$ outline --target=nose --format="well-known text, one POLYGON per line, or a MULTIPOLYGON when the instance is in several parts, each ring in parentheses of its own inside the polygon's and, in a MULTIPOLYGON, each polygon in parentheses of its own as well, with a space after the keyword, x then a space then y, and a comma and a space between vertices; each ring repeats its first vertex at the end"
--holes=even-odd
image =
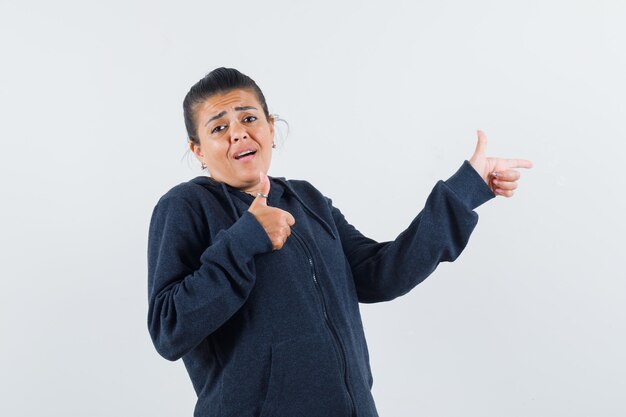
POLYGON ((240 140, 240 139, 249 138, 245 129, 241 124, 237 123, 236 123, 232 125, 231 130, 231 142, 236 142, 240 140))

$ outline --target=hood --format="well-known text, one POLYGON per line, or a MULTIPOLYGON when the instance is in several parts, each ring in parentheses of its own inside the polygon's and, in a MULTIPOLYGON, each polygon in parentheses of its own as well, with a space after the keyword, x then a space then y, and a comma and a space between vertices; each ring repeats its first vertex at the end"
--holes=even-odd
MULTIPOLYGON (((304 208, 329 234, 333 239, 337 239, 336 235, 328 223, 305 203, 301 196, 297 193, 290 182, 284 177, 276 177, 268 176, 271 184, 268 201, 268 205, 271 205, 271 202, 279 201, 283 194, 287 193, 293 196, 304 208)), ((234 221, 238 220, 243 213, 239 211, 232 199, 231 193, 241 191, 236 188, 207 176, 197 176, 190 181, 202 186, 214 194, 222 194, 224 198, 230 205, 232 212, 234 221)))

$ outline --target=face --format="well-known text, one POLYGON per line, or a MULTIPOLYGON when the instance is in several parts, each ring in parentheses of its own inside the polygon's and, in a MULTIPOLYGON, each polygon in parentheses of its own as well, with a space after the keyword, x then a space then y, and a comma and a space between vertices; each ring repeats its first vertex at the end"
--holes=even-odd
POLYGON ((270 166, 274 133, 274 118, 267 120, 262 107, 254 93, 247 90, 233 90, 223 94, 214 95, 195 107, 195 117, 200 147, 190 142, 190 147, 199 160, 205 163, 213 178, 244 191, 250 191, 259 187, 259 171, 267 173, 270 166))

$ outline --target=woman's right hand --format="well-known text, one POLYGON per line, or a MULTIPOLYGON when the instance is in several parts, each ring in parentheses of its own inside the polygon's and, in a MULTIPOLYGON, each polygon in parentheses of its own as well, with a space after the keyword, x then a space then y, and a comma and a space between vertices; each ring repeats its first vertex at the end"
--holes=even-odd
MULTIPOLYGON (((252 213, 265 230, 272 243, 274 250, 280 250, 291 233, 291 226, 295 223, 295 219, 289 212, 275 207, 271 207, 267 205, 267 198, 257 195, 255 199, 251 204, 248 211, 252 213)), ((261 172, 260 175, 261 193, 269 196, 270 186, 270 182, 268 176, 261 172)))

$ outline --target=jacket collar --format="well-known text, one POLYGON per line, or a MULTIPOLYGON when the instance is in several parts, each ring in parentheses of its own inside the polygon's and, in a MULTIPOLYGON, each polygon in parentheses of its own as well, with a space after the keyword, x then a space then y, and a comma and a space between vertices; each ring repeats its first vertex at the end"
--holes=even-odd
MULTIPOLYGON (((295 190, 290 182, 284 177, 274 177, 268 176, 271 183, 269 197, 268 201, 278 201, 286 191, 300 202, 304 208, 329 234, 334 239, 338 239, 329 224, 320 216, 306 204, 299 194, 295 190)), ((192 179, 191 181, 206 188, 210 191, 217 192, 221 191, 231 208, 235 222, 243 213, 238 210, 236 204, 233 202, 231 194, 237 192, 242 193, 242 191, 223 182, 220 182, 208 176, 199 176, 192 179)))
MULTIPOLYGON (((211 191, 222 191, 227 199, 231 199, 230 194, 240 193, 244 193, 244 192, 226 183, 218 181, 208 176, 197 176, 190 181, 203 186, 211 191)), ((277 181, 277 177, 268 176, 271 182, 269 195, 271 201, 278 201, 282 196, 284 192, 284 187, 278 184, 284 183, 281 181, 277 181)), ((284 180, 284 177, 280 177, 281 180, 284 180)))

